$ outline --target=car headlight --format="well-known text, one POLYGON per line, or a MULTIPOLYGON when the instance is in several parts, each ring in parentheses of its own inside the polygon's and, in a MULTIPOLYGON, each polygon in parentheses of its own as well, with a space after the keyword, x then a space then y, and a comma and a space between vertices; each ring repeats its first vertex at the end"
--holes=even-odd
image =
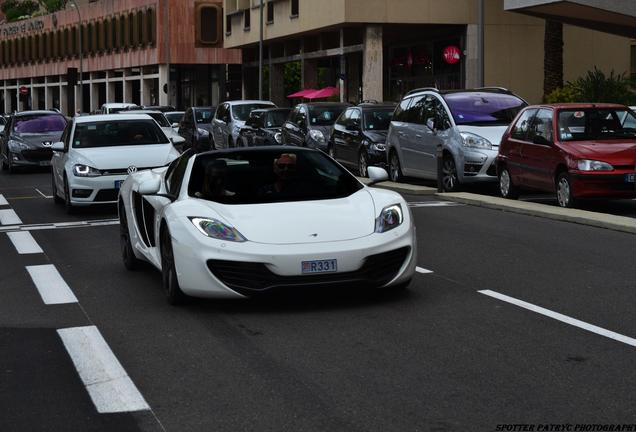
POLYGON ((234 228, 227 225, 222 222, 212 218, 190 217, 189 219, 200 232, 208 237, 214 238, 220 240, 236 242, 244 242, 248 240, 234 228))
POLYGON ((463 140, 463 147, 492 150, 492 143, 485 138, 475 134, 468 132, 461 132, 461 136, 463 140))
POLYGON ((385 143, 372 143, 372 149, 376 151, 382 152, 386 151, 386 147, 385 143))
POLYGON ((395 204, 384 208, 376 220, 375 227, 375 233, 381 233, 386 232, 395 228, 402 224, 404 217, 402 208, 400 204, 395 204))
POLYGON ((19 152, 23 150, 28 150, 29 146, 22 142, 14 140, 9 140, 8 143, 8 147, 10 151, 15 152, 19 152))
POLYGON ((613 166, 605 162, 593 160, 578 160, 577 165, 578 169, 582 171, 611 171, 614 169, 613 166))
POLYGON ((325 142, 325 137, 323 133, 321 131, 317 130, 311 130, 309 133, 310 138, 315 141, 318 142, 325 142))
POLYGON ((275 139, 277 143, 282 144, 282 133, 280 132, 278 132, 274 134, 274 139, 275 139))
POLYGON ((80 164, 76 164, 73 168, 73 175, 80 177, 94 177, 102 175, 101 171, 95 168, 86 165, 80 164))

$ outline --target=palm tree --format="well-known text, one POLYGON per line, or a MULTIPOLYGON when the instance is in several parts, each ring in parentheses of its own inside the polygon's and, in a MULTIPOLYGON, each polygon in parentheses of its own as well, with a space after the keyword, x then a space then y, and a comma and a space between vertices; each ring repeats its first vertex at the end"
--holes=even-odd
POLYGON ((562 22, 547 19, 545 25, 544 48, 544 98, 553 91, 558 88, 563 87, 563 26, 562 22))

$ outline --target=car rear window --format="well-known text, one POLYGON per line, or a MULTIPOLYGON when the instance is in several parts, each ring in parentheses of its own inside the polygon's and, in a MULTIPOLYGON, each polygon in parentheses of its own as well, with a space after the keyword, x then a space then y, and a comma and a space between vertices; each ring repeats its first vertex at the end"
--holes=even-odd
POLYGON ((67 124, 66 120, 63 116, 54 114, 42 114, 40 115, 36 115, 20 116, 15 118, 15 122, 14 131, 20 134, 24 134, 28 133, 35 134, 62 132, 67 124))
POLYGON ((275 106, 272 104, 268 104, 256 103, 254 104, 247 104, 233 105, 231 108, 233 117, 238 120, 242 121, 246 121, 250 114, 254 110, 260 109, 271 108, 275 106))
POLYGON ((238 151, 199 155, 195 161, 188 187, 189 196, 232 205, 333 199, 347 197, 363 187, 352 175, 322 153, 317 151, 287 149, 279 150, 238 151))
POLYGON ((142 120, 126 120, 93 122, 76 124, 75 131, 72 143, 72 148, 88 148, 118 146, 161 144, 170 142, 153 119, 142 120))
POLYGON ((214 113, 212 109, 201 109, 199 108, 195 110, 196 123, 198 124, 202 124, 211 123, 212 120, 214 116, 214 113))
POLYGON ((590 109, 583 109, 561 110, 558 114, 558 126, 559 140, 564 141, 609 140, 626 139, 633 139, 636 135, 636 118, 632 112, 626 109, 606 109, 592 108, 590 109))
POLYGON ((455 121, 456 125, 476 125, 474 126, 506 125, 510 124, 514 119, 520 110, 528 105, 523 100, 513 95, 496 93, 480 92, 470 92, 468 93, 450 93, 443 96, 449 107, 455 121))

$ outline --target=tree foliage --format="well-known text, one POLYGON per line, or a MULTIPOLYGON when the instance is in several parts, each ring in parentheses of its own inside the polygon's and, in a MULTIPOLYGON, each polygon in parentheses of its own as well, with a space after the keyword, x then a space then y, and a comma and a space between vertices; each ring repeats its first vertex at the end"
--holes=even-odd
POLYGON ((625 73, 621 74, 617 74, 612 70, 608 76, 601 70, 595 67, 594 70, 589 71, 583 76, 573 81, 568 82, 562 87, 554 90, 546 96, 546 102, 551 103, 569 102, 616 103, 628 105, 632 105, 636 104, 635 81, 627 77, 625 73))
POLYGON ((5 0, 3 4, 0 7, 6 18, 8 22, 16 21, 22 19, 28 18, 34 13, 40 9, 40 5, 37 1, 33 0, 5 0))

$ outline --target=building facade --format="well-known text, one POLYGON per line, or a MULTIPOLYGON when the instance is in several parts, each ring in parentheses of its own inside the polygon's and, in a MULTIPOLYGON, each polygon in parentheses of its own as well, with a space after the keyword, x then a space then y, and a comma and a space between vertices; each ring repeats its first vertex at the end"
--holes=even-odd
POLYGON ((88 112, 97 110, 105 102, 129 102, 146 105, 172 105, 182 108, 194 105, 211 105, 230 96, 240 96, 240 65, 242 60, 240 50, 223 49, 222 0, 101 0, 94 2, 78 2, 79 8, 70 7, 60 12, 0 26, 0 106, 7 113, 19 110, 56 108, 68 114, 78 111, 88 112))
MULTIPOLYGON (((264 0, 264 59, 269 97, 278 104, 287 105, 286 94, 300 89, 284 87, 291 63, 300 64, 300 88, 313 88, 329 85, 340 85, 342 100, 359 101, 364 99, 397 100, 407 91, 414 88, 432 86, 445 89, 479 86, 478 37, 478 0, 264 0)), ((544 19, 504 11, 503 0, 485 0, 484 61, 484 85, 507 87, 531 102, 540 102, 543 93, 544 19)), ((564 72, 566 80, 574 79, 596 66, 605 71, 628 72, 630 68, 630 42, 628 38, 573 26, 566 25, 564 29, 564 72)), ((258 86, 258 46, 260 27, 260 0, 224 0, 225 48, 242 48, 243 54, 244 93, 246 97, 256 97, 258 86)))

